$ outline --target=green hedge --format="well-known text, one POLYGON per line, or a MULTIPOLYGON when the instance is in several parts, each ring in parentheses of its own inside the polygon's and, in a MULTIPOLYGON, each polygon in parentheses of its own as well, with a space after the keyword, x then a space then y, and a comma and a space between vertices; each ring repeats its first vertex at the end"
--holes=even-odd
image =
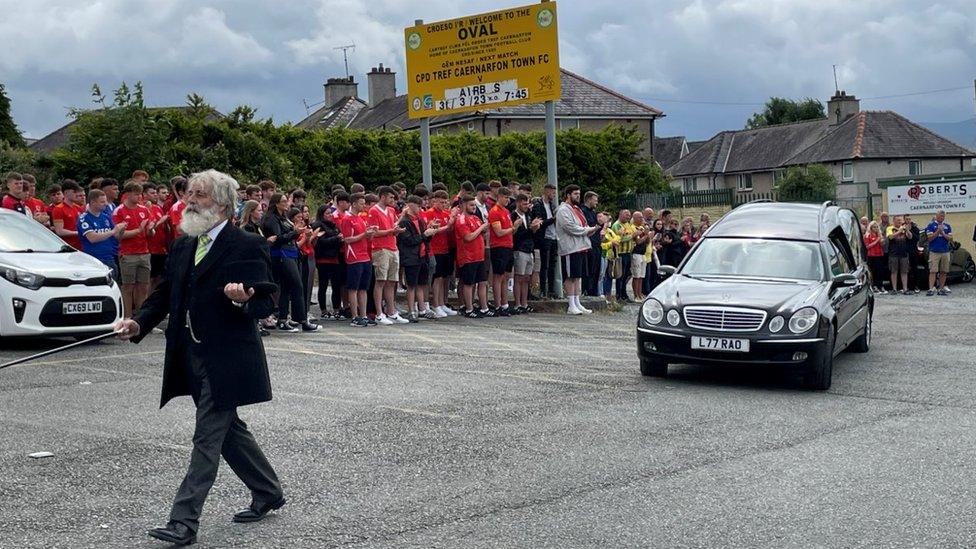
MULTIPOLYGON (((254 109, 240 107, 224 118, 207 120, 212 110, 198 101, 190 109, 174 110, 146 109, 142 103, 140 86, 134 95, 116 93, 115 103, 103 109, 78 112, 66 145, 48 158, 37 159, 38 168, 50 167, 51 178, 69 177, 82 181, 98 176, 111 176, 123 181, 134 169, 146 169, 155 180, 163 181, 172 176, 212 168, 230 173, 244 184, 268 178, 286 187, 302 187, 321 197, 335 183, 362 183, 369 188, 402 180, 409 188, 422 180, 419 133, 410 131, 356 131, 348 130, 308 131, 288 124, 277 126, 270 120, 253 122, 254 109)), ((557 139, 560 185, 576 184, 600 194, 604 204, 613 205, 622 195, 663 190, 668 186, 660 167, 637 156, 644 137, 635 130, 612 126, 596 134, 574 130, 560 132, 557 139)), ((546 180, 544 132, 516 133, 490 138, 469 131, 431 136, 433 178, 455 188, 463 181, 515 180, 540 187, 546 180)))

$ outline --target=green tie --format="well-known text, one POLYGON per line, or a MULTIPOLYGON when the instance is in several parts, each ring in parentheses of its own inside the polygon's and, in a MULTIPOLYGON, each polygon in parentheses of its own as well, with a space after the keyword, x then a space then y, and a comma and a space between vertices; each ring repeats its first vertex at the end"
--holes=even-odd
POLYGON ((211 241, 211 237, 206 232, 198 237, 198 245, 195 253, 195 257, 194 266, 199 265, 200 263, 206 255, 208 250, 207 246, 211 241))

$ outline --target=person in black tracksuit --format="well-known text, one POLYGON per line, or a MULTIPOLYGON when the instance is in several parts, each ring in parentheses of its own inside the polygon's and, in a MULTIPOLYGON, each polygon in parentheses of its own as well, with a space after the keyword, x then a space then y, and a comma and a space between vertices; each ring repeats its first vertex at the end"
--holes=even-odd
POLYGON ((296 242, 299 233, 288 219, 289 200, 283 194, 277 193, 271 197, 269 208, 262 221, 262 232, 269 241, 272 262, 273 276, 280 289, 278 305, 279 314, 277 326, 278 330, 293 332, 298 331, 286 322, 291 310, 293 320, 301 325, 303 331, 315 331, 321 327, 309 323, 305 307, 304 288, 299 271, 298 259, 299 251, 296 242))
POLYGON ((555 273, 558 255, 557 242, 555 232, 555 186, 547 183, 544 188, 542 200, 535 203, 532 210, 532 217, 542 219, 540 229, 535 233, 535 248, 539 250, 541 263, 539 272, 540 290, 540 297, 546 298, 555 296, 557 292, 555 285, 555 273))
POLYGON ((341 252, 342 240, 340 232, 332 216, 332 211, 328 205, 321 205, 317 212, 316 220, 312 225, 313 229, 323 231, 320 237, 316 240, 314 248, 316 268, 319 280, 318 293, 318 301, 321 311, 321 319, 328 319, 340 314, 343 291, 343 274, 344 268, 341 261, 341 252), (332 287, 331 301, 332 311, 328 311, 326 307, 327 290, 332 287))
MULTIPOLYGON (((589 238, 591 242, 591 246, 587 258, 588 265, 587 270, 588 275, 583 281, 583 290, 587 296, 599 296, 600 292, 598 287, 602 250, 601 246, 602 242, 602 237, 599 231, 595 231, 589 238)), ((590 190, 584 195, 583 204, 580 208, 587 222, 587 226, 594 227, 597 225, 597 212, 595 208, 598 202, 598 195, 590 190)))

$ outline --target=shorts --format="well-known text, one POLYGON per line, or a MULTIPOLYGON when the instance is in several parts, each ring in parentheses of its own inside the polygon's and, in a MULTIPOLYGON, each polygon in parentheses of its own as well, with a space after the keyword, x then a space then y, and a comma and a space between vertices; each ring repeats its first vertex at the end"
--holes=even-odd
POLYGON ((374 269, 375 279, 378 281, 399 281, 399 257, 396 251, 384 249, 380 249, 372 251, 372 265, 374 269))
POLYGON ((513 272, 514 264, 513 248, 493 248, 490 261, 491 265, 491 272, 497 275, 500 274, 507 274, 513 272))
POLYGON ((404 282, 407 287, 425 286, 428 284, 429 276, 429 267, 427 262, 424 259, 421 264, 413 266, 404 266, 404 282))
POLYGON ((943 273, 948 273, 950 269, 951 259, 951 254, 948 252, 937 252, 935 253, 929 252, 929 268, 930 272, 943 273))
POLYGON ((167 258, 167 254, 150 254, 150 277, 154 278, 162 276, 165 272, 165 266, 167 258))
POLYGON ((487 281, 487 271, 485 262, 481 261, 470 263, 461 266, 459 269, 458 274, 462 284, 470 286, 487 281))
POLYGON ((560 261, 562 269, 563 280, 585 278, 587 275, 588 251, 573 253, 560 257, 560 261))
POLYGON ((519 276, 530 276, 534 271, 534 253, 529 252, 514 251, 514 273, 519 276))
POLYGON ((148 284, 150 280, 150 275, 151 271, 150 264, 150 254, 140 254, 136 255, 124 255, 120 257, 121 284, 148 284))
POLYGON ((454 275, 455 265, 455 255, 452 251, 444 254, 438 254, 434 256, 435 262, 436 263, 433 276, 435 279, 440 278, 449 278, 454 275))
POLYGON ((642 279, 646 277, 646 268, 647 262, 644 254, 631 254, 631 277, 642 279))
POLYGON ((909 270, 909 260, 908 256, 899 257, 895 256, 889 256, 888 263, 889 271, 893 274, 908 274, 909 270))
POLYGON ((368 262, 360 262, 358 263, 347 264, 346 269, 345 289, 353 291, 365 291, 369 289, 372 280, 373 266, 368 262))

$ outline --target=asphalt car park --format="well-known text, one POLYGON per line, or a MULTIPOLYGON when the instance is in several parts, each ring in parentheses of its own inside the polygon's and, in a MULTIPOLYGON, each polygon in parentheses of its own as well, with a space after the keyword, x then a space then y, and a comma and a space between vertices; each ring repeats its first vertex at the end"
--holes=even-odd
MULTIPOLYGON (((256 525, 232 524, 229 517, 248 501, 245 489, 224 466, 204 511, 198 547, 579 547, 583 546, 906 547, 968 547, 976 545, 976 461, 976 361, 973 357, 973 320, 976 316, 976 284, 956 284, 951 297, 887 296, 877 298, 871 353, 838 355, 829 392, 798 390, 792 376, 767 366, 675 366, 665 379, 641 377, 634 345, 637 308, 582 318, 555 314, 499 319, 455 319, 364 330, 333 322, 316 335, 275 334, 265 339, 276 399, 240 411, 279 471, 290 503, 274 516, 256 525)), ((162 339, 155 334, 138 346, 109 341, 0 371, 0 547, 162 547, 144 536, 147 528, 162 524, 189 457, 193 405, 185 397, 158 411, 162 339), (27 454, 48 450, 54 457, 32 460, 27 454)), ((68 341, 6 341, 0 349, 0 363, 68 341)))

